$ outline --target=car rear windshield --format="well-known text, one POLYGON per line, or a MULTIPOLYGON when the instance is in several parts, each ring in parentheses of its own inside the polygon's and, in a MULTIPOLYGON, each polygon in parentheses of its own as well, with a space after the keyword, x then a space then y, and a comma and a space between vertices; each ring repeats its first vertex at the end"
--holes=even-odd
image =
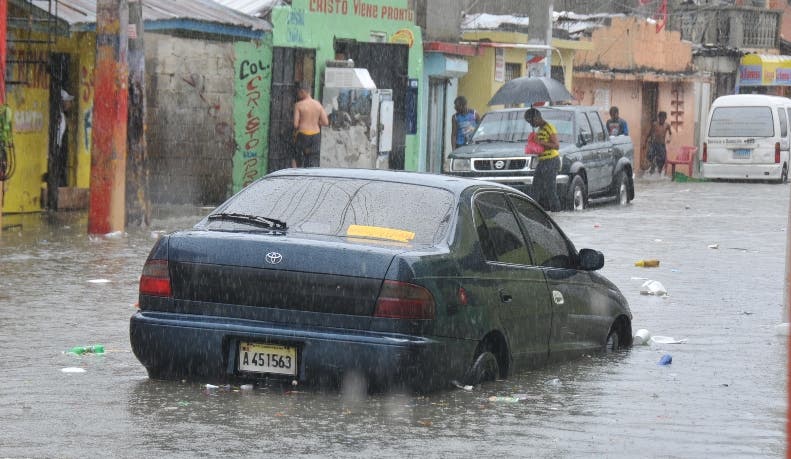
MULTIPOLYGON (((534 129, 524 120, 524 111, 518 110, 497 112, 490 112, 485 115, 472 138, 473 142, 503 141, 510 142, 525 142, 529 134, 534 129)), ((573 143, 573 113, 568 111, 545 109, 540 111, 544 119, 554 125, 558 133, 558 139, 560 143, 573 143)))
POLYGON ((774 134, 774 125, 770 107, 755 106, 753 107, 721 107, 715 108, 711 116, 708 135, 710 137, 772 137, 774 134))
MULTIPOLYGON (((254 215, 278 220, 286 224, 288 233, 304 233, 337 236, 347 236, 375 240, 388 240, 421 244, 435 244, 445 237, 454 207, 454 195, 447 190, 426 186, 383 181, 328 177, 302 176, 282 176, 265 178, 252 184, 212 213, 254 215)), ((227 228, 228 222, 204 220, 197 226, 212 229, 227 228)))

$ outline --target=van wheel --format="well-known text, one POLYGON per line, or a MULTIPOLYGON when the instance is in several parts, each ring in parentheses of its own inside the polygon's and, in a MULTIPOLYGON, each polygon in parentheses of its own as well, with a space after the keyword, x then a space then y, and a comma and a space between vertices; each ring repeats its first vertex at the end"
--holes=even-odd
POLYGON ((784 165, 783 170, 781 174, 780 183, 784 184, 787 183, 788 183, 788 165, 784 165))
POLYGON ((568 190, 567 203, 567 210, 579 211, 583 210, 587 205, 587 192, 585 183, 580 175, 575 175, 572 180, 568 190))

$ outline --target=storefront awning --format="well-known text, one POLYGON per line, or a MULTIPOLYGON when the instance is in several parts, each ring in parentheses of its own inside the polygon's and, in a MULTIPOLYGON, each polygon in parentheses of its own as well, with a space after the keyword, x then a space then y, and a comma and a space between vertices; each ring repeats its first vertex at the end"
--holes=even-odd
POLYGON ((777 55, 748 54, 742 57, 739 69, 739 86, 791 86, 791 56, 777 55))

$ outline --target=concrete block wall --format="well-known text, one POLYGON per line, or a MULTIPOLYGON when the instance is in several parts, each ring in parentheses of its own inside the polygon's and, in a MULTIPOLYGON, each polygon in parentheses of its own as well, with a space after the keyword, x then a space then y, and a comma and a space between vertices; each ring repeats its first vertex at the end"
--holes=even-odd
POLYGON ((147 88, 147 138, 150 196, 153 204, 180 204, 217 205, 230 195, 232 176, 232 157, 234 150, 232 110, 234 87, 233 44, 202 39, 191 39, 147 32, 145 36, 147 88))

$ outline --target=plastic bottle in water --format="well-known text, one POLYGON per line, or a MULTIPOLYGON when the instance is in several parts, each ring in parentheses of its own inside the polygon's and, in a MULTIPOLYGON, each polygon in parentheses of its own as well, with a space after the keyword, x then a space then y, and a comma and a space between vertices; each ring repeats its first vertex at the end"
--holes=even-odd
POLYGON ((75 354, 80 355, 87 353, 101 354, 105 352, 103 345, 99 344, 88 346, 77 346, 70 349, 66 352, 75 354))
POLYGON ((636 262, 635 261, 635 266, 640 267, 658 267, 660 263, 660 261, 655 259, 648 259, 644 260, 640 260, 636 262))

